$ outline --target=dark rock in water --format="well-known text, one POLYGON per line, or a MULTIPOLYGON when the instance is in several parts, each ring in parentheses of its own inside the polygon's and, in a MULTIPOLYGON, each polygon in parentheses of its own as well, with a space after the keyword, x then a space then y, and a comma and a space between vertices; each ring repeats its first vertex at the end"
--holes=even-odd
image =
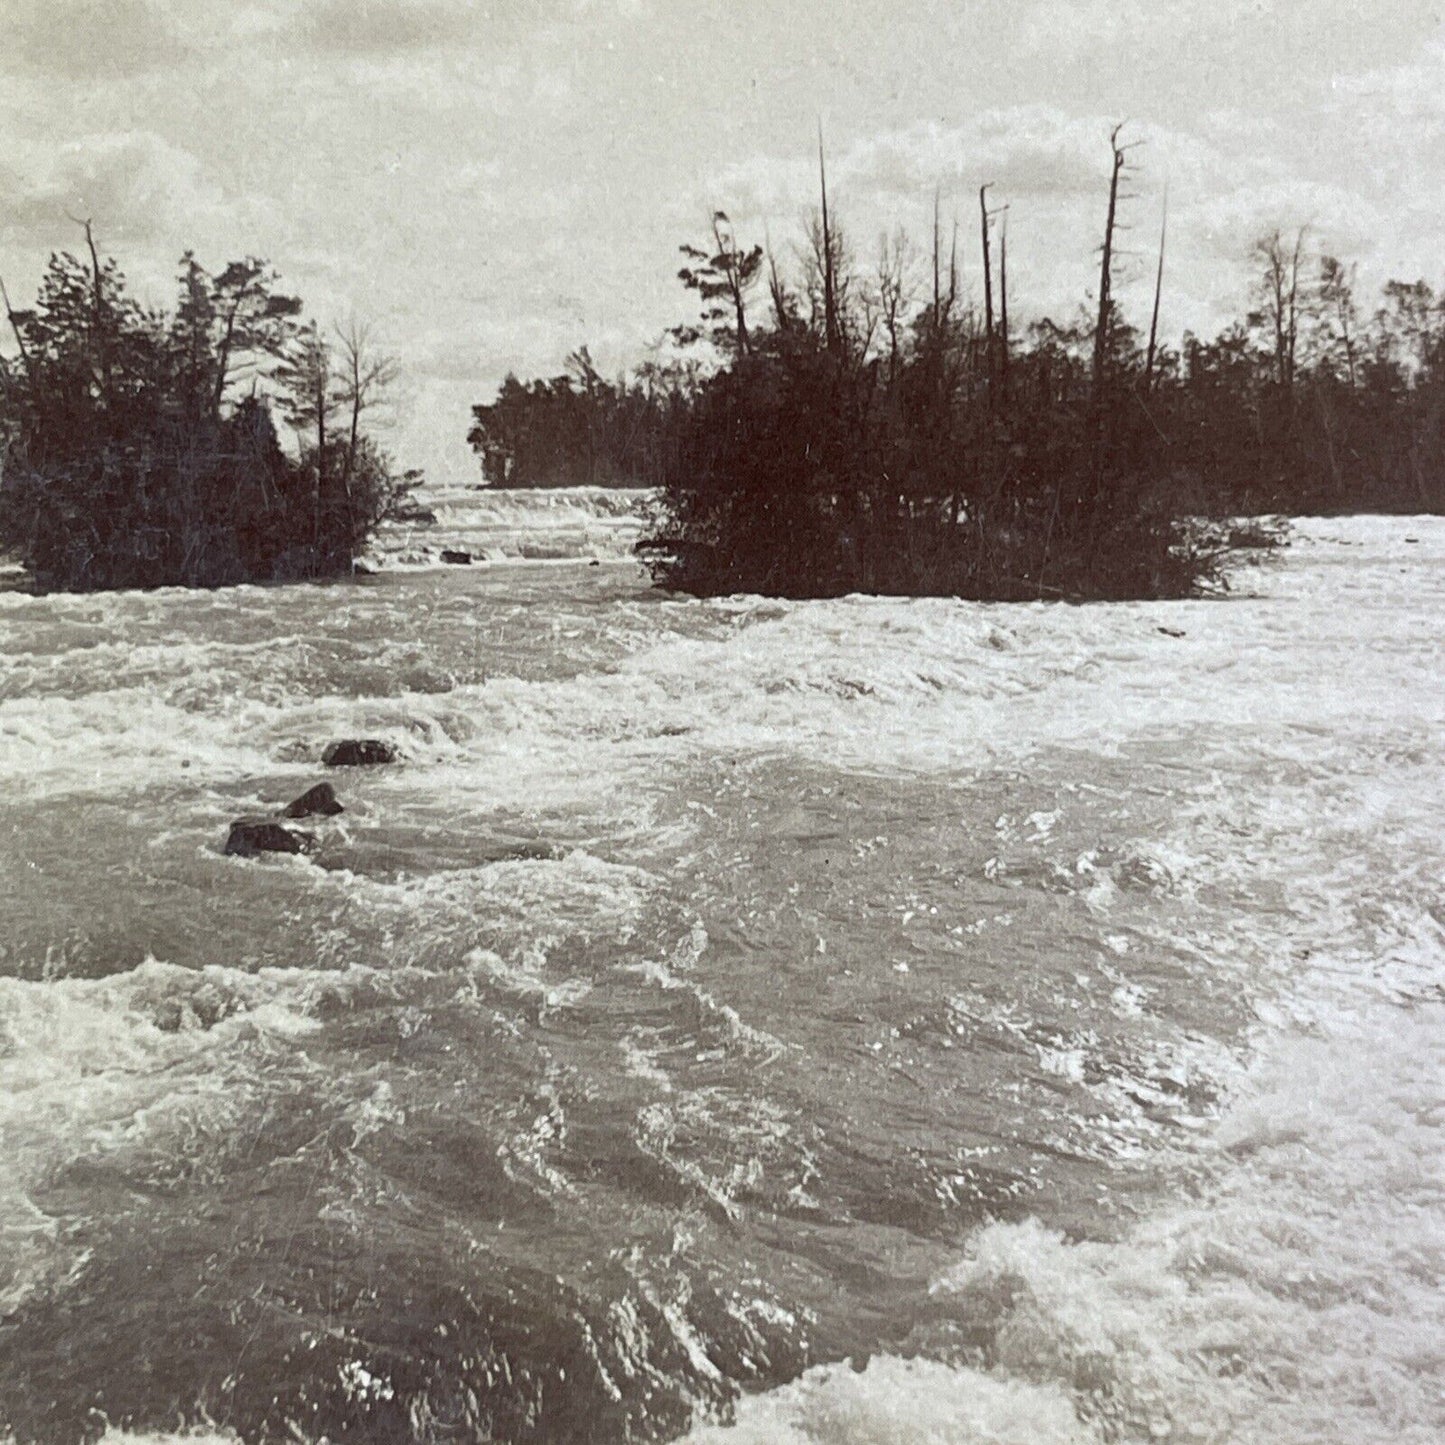
POLYGON ((232 823, 224 851, 227 855, 254 857, 267 852, 290 854, 309 854, 315 850, 318 842, 314 834, 287 827, 268 819, 244 818, 232 823))
POLYGON ((598 567, 601 565, 599 559, 594 558, 589 561, 589 567, 598 567))
POLYGON ((314 786, 287 806, 282 815, 287 818, 301 818, 316 815, 333 816, 344 811, 331 784, 324 782, 314 786))
POLYGON ((378 575, 378 569, 363 559, 353 559, 352 568, 353 575, 362 576, 373 576, 378 575))
POLYGON ((329 744, 323 752, 322 763, 328 766, 373 766, 396 762, 399 755, 395 746, 387 741, 376 739, 344 739, 329 744))
POLYGON ((399 523, 406 523, 426 525, 432 525, 436 523, 437 517, 434 511, 419 505, 403 505, 394 509, 390 519, 399 523))
POLYGON ((440 556, 442 563, 454 565, 470 565, 473 559, 471 554, 465 551, 448 549, 441 552, 440 556))

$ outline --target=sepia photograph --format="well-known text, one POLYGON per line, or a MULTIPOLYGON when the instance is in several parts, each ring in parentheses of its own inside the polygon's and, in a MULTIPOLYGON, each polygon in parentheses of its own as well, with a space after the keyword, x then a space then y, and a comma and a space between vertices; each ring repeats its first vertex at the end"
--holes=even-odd
POLYGON ((1419 0, 0 0, 0 1445, 1445 1445, 1445 9, 1419 0))

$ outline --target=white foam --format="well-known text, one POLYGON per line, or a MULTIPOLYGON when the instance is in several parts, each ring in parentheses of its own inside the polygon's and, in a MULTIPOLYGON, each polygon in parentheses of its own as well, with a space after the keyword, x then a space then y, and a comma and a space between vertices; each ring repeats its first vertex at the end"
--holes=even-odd
MULTIPOLYGON (((1310 525, 1291 567, 1260 575, 1279 600, 1251 616, 1247 602, 1192 618, 1203 679, 1173 674, 1162 657, 1146 685, 1165 689, 1148 711, 1125 678, 1112 719, 1120 737, 1140 737, 1157 720, 1239 731, 1213 734, 1233 778, 1199 788, 1178 812, 1176 836, 1122 853, 1108 866, 1112 886, 1090 900, 1106 924, 1126 885, 1161 887, 1183 900, 1217 886, 1260 904, 1234 921, 1235 937, 1200 938, 1223 970, 1232 945, 1255 962, 1257 989, 1278 968, 1279 997, 1258 1000, 1249 1069, 1210 1071, 1230 1086, 1223 1111, 1192 1137, 1178 1135, 1150 1161, 1164 1188, 1158 1208, 1112 1241, 1071 1240, 1033 1220, 985 1225, 933 1287, 934 1308, 975 1343, 960 1354, 946 1330, 918 1347, 939 1359, 876 1358, 858 1372, 831 1366, 739 1405, 736 1428, 701 1427, 689 1440, 798 1442, 1187 1441, 1200 1445, 1425 1445, 1445 1439, 1445 966, 1444 849, 1437 820, 1445 789, 1435 626, 1445 523, 1356 519, 1310 525), (1396 590, 1407 531, 1432 559, 1396 590)), ((1078 1079, 1078 1048, 1039 1044, 1042 1067, 1078 1079)), ((1077 704, 1069 719, 1090 741, 1103 713, 1067 681, 1077 704)), ((1135 1013, 1148 995, 1111 967, 1118 1008, 1135 1013)), ((1034 742, 1029 706, 1011 711, 1034 742)))
MULTIPOLYGON (((650 797, 685 765, 770 756, 885 775, 950 773, 1064 748, 1105 760, 1156 744, 1220 774, 1177 805, 1175 834, 1106 856, 1068 855, 1113 950, 1112 1007, 1125 1018, 1148 1007, 1149 992, 1129 973, 1149 945, 1109 923, 1132 887, 1187 905, 1217 888, 1249 901, 1234 937, 1177 939, 1225 976, 1243 954, 1280 988, 1257 1003, 1251 1068, 1235 1078, 1222 1115, 1155 1158, 1165 1193, 1156 1211, 1111 1241, 1069 1241, 1035 1221, 986 1225, 937 1284, 933 1305, 990 1334, 988 1358, 874 1359, 860 1372, 833 1365, 741 1405, 734 1439, 790 1442, 1159 1441, 1437 1445, 1445 1435, 1445 1187, 1440 1173, 1445 1033, 1440 991, 1445 759, 1440 617, 1445 616, 1445 519, 1349 519, 1301 523, 1289 553, 1239 577, 1259 597, 1091 608, 972 606, 944 600, 664 603, 608 611, 598 626, 627 630, 625 642, 564 676, 498 677, 435 694, 305 699, 273 692, 243 703, 259 653, 206 651, 231 686, 167 701, 144 685, 0 704, 0 772, 14 797, 135 784, 195 755, 221 779, 304 764, 319 736, 379 733, 405 742, 409 764, 368 787, 542 809, 606 808, 621 827, 653 827, 650 797)), ((224 1073, 176 1066, 237 1043, 240 1015, 284 1041, 310 1026, 309 982, 224 972, 201 980, 153 963, 118 981, 0 982, 0 1011, 10 1032, 0 1064, 0 1110, 20 1162, 3 1205, 17 1238, 44 1232, 22 1192, 53 1138, 130 1126, 181 1080, 224 1105, 224 1073), (193 989, 211 985, 240 1003, 216 1026, 162 1029, 148 1011, 151 988, 204 1009, 193 989)), ((618 937, 637 926, 659 880, 574 853, 555 863, 498 864, 434 880, 363 886, 513 900, 558 917, 569 896, 618 937)), ((294 636, 322 594, 242 589, 222 601, 167 596, 0 600, 6 624, 75 629, 89 647, 183 606, 290 611, 276 625, 294 636)), ((647 1146, 676 1170, 696 1170, 685 1135, 727 1114, 725 1099, 661 1090, 639 1126, 647 1146)), ((690 991, 740 1051, 778 1048, 693 979, 687 949, 646 971, 658 988, 690 991)), ((541 957, 486 964, 491 983, 566 1010, 585 996, 541 957)), ((693 1182, 729 1213, 768 1153, 762 1137, 733 1173, 701 1171, 693 1182)), ((1086 1037, 1034 1041, 1041 1067, 1075 1083, 1087 1073, 1086 1037)), ((1068 815, 1050 807, 1000 830, 999 849, 1066 836, 1068 815)), ((544 1167, 547 1127, 527 1119, 516 1156, 544 1167)), ((641 1040, 626 1060, 636 1079, 660 1084, 641 1040)), ((371 1098, 357 1126, 384 1126, 387 1100, 371 1098)), ((25 641, 21 666, 35 669, 46 648, 25 641)), ((380 631, 409 625, 381 605, 380 631)), ((1006 928, 1002 912, 967 927, 1006 928)))
POLYGON ((433 513, 433 523, 387 523, 374 540, 368 559, 386 569, 440 566, 443 550, 466 552, 477 562, 528 561, 630 560, 658 498, 654 491, 584 487, 513 489, 473 486, 425 487, 414 496, 415 504, 433 513))

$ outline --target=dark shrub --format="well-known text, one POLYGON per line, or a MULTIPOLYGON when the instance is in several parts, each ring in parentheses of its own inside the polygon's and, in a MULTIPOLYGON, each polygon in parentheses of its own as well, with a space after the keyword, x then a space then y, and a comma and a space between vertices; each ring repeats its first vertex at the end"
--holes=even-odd
POLYGON ((213 278, 188 255, 183 262, 180 300, 174 314, 145 311, 129 297, 114 262, 101 263, 93 252, 89 266, 69 254, 52 257, 34 309, 9 316, 18 354, 0 364, 0 546, 17 558, 40 589, 87 590, 168 585, 204 586, 344 574, 367 537, 414 478, 398 479, 356 422, 372 396, 360 383, 372 373, 358 366, 332 384, 316 331, 297 328, 298 302, 275 291, 275 278, 260 262, 235 263, 213 278), (287 413, 321 421, 294 459, 283 450, 262 381, 267 380, 287 413), (327 433, 327 418, 349 416, 350 425, 327 433), (237 400, 231 395, 244 379, 252 389, 237 400))

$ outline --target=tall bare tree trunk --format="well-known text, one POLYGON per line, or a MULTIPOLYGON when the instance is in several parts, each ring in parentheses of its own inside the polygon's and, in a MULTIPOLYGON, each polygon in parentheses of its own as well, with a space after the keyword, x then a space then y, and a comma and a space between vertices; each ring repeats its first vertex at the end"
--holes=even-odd
POLYGON ((785 332, 789 329, 790 321, 787 292, 777 267, 775 255, 771 248, 770 237, 765 234, 769 272, 769 292, 774 311, 775 325, 780 332, 785 332))
POLYGON ((1008 311, 1007 254, 1007 220, 1005 215, 1001 233, 1000 247, 999 290, 999 348, 1000 388, 1006 402, 1008 392, 1010 357, 1010 343, 1008 311))
POLYGON ((941 324, 941 245, 940 222, 940 195, 937 186, 934 195, 932 260, 933 294, 932 316, 934 330, 936 334, 941 324))
POLYGON ((1096 511, 1103 494, 1103 485, 1107 368, 1112 315, 1112 264, 1120 180, 1125 165, 1126 151, 1119 144, 1118 139, 1122 124, 1114 127, 1110 137, 1112 162, 1107 213, 1101 256, 1098 314, 1094 343, 1091 382, 1091 449, 1089 483, 1087 503, 1091 512, 1096 511))
POLYGON ((985 373, 991 383, 993 370, 993 358, 995 335, 989 221, 986 192, 991 188, 988 183, 979 188, 980 221, 985 302, 985 373))
POLYGON ((838 350, 841 337, 837 312, 834 246, 829 216, 822 128, 820 121, 818 139, 823 250, 823 268, 825 343, 830 352, 838 350))
POLYGON ((92 221, 88 219, 80 223, 83 228, 91 260, 92 278, 92 328, 97 364, 99 368, 102 397, 105 406, 109 408, 112 398, 112 373, 109 344, 105 332, 102 274, 93 235, 92 221))
POLYGON ((1160 311, 1164 270, 1167 222, 1168 192, 1166 183, 1163 201, 1158 257, 1145 371, 1145 395, 1149 394, 1152 390, 1157 347, 1158 326, 1160 311))

